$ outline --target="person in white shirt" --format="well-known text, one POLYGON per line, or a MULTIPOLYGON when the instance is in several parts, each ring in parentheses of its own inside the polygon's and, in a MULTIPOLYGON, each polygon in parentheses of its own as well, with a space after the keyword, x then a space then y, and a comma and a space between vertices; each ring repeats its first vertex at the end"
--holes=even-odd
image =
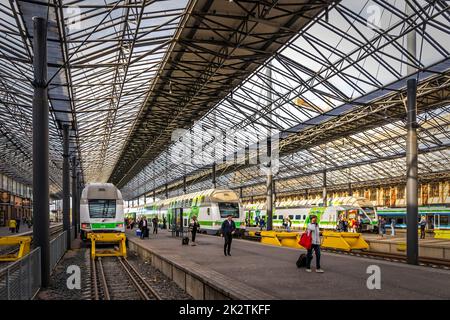
POLYGON ((317 273, 321 273, 325 272, 321 269, 320 264, 320 255, 321 257, 320 248, 320 232, 319 227, 317 221, 317 216, 312 215, 311 217, 311 221, 308 225, 306 231, 310 232, 312 239, 312 243, 311 248, 307 249, 306 270, 307 272, 311 272, 311 262, 313 258, 312 251, 314 250, 315 251, 316 263, 316 271, 317 273))

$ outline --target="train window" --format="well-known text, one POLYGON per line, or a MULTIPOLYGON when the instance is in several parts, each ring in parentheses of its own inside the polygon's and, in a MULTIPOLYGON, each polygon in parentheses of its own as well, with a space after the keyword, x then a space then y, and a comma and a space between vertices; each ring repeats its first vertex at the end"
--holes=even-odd
POLYGON ((295 217, 292 215, 287 216, 290 218, 288 219, 292 219, 291 220, 295 217))
POLYGON ((306 220, 306 215, 303 215, 303 220, 306 220))
POLYGON ((301 215, 296 215, 295 218, 295 220, 301 220, 301 215))
POLYGON ((221 218, 225 218, 229 215, 231 215, 235 218, 239 218, 239 205, 238 203, 226 202, 220 202, 218 203, 219 207, 220 216, 221 218))
POLYGON ((445 226, 449 225, 449 216, 444 215, 440 215, 440 226, 445 226))
POLYGON ((116 200, 94 199, 90 199, 92 200, 88 200, 89 214, 91 219, 92 218, 115 218, 116 214, 116 200))
POLYGON ((283 218, 282 214, 281 216, 280 214, 278 217, 279 220, 282 220, 283 218))
POLYGON ((396 221, 397 224, 404 224, 404 219, 402 218, 397 218, 396 221))
POLYGON ((208 207, 207 210, 207 215, 210 215, 210 209, 212 209, 208 207))

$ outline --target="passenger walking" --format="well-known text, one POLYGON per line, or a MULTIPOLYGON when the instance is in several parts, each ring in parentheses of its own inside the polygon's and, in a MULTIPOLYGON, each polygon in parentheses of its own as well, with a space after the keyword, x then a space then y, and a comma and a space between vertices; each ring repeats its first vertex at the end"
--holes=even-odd
POLYGON ((362 221, 361 216, 358 215, 357 224, 357 232, 360 233, 362 232, 362 221))
POLYGON ((379 230, 381 237, 384 237, 384 235, 386 232, 386 220, 383 218, 381 218, 379 226, 379 230))
POLYGON ((134 219, 130 219, 130 230, 132 230, 134 226, 135 222, 134 219))
POLYGON ((196 242, 195 241, 197 232, 200 227, 200 225, 198 221, 196 216, 194 215, 192 218, 193 221, 191 225, 192 227, 192 232, 191 230, 192 236, 192 246, 196 246, 196 242))
POLYGON ((256 215, 255 222, 255 226, 258 227, 259 226, 259 222, 260 218, 257 216, 256 215))
POLYGON ((260 222, 260 231, 262 231, 265 226, 265 221, 262 217, 259 222, 260 222))
POLYGON ((391 236, 395 236, 395 220, 393 219, 391 219, 391 225, 390 223, 391 231, 391 236))
POLYGON ((424 217, 422 217, 420 223, 419 221, 420 231, 421 231, 420 234, 420 239, 425 239, 425 230, 427 222, 426 223, 426 218, 424 217))
POLYGON ((9 222, 9 228, 11 233, 15 233, 16 231, 16 224, 17 224, 15 219, 10 219, 9 222))
POLYGON ((167 227, 167 221, 165 216, 163 216, 163 229, 166 229, 167 227))
POLYGON ((153 226, 153 234, 158 233, 158 217, 155 216, 152 220, 153 226))
POLYGON ((292 222, 288 216, 286 219, 287 220, 286 223, 287 227, 286 225, 287 232, 291 232, 292 222))
POLYGON ((19 233, 21 220, 19 219, 21 218, 17 218, 16 221, 16 231, 15 229, 16 233, 19 233))
POLYGON ((320 232, 319 227, 317 221, 317 216, 313 215, 311 217, 311 221, 308 225, 306 231, 311 233, 312 241, 311 249, 310 247, 307 251, 306 270, 307 272, 311 272, 311 262, 313 258, 312 252, 314 249, 316 260, 316 271, 317 273, 321 273, 325 272, 321 269, 320 263, 320 259, 321 255, 320 250, 320 232))
POLYGON ((141 231, 141 235, 140 238, 143 239, 144 239, 144 237, 148 236, 148 223, 146 217, 142 217, 140 223, 139 222, 139 227, 141 231))
POLYGON ((225 257, 226 255, 231 256, 230 251, 231 250, 232 236, 235 232, 236 229, 234 221, 232 219, 232 215, 228 215, 226 220, 223 221, 221 228, 221 234, 225 241, 224 242, 224 253, 225 257))

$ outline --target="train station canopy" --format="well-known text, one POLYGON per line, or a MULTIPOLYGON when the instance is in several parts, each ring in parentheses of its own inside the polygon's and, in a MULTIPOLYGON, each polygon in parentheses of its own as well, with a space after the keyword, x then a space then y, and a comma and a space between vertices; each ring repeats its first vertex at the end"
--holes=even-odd
POLYGON ((449 130, 450 18, 448 1, 385 0, 359 1, 282 0, 278 1, 112 0, 67 1, 63 0, 1 1, 0 9, 0 170, 26 184, 31 184, 33 68, 33 16, 48 17, 48 64, 50 127, 50 163, 51 193, 61 190, 62 146, 61 126, 69 123, 71 130, 71 155, 76 156, 78 168, 85 182, 113 182, 121 188, 127 200, 146 194, 168 192, 172 195, 209 189, 213 170, 218 187, 241 189, 243 196, 264 194, 266 177, 256 154, 268 136, 279 145, 274 175, 276 192, 298 192, 321 187, 326 172, 327 185, 360 184, 386 180, 405 181, 405 152, 406 80, 411 76, 418 80, 417 92, 419 157, 419 175, 433 178, 450 173, 449 130), (416 33, 416 55, 408 51, 407 37, 412 32, 416 33))

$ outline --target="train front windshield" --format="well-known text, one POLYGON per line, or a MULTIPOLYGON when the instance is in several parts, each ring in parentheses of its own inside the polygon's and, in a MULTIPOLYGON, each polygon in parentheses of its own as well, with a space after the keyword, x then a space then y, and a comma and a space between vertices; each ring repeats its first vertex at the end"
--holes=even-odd
POLYGON ((219 202, 218 204, 221 218, 225 218, 229 215, 232 215, 233 218, 239 218, 239 204, 237 203, 219 202))
POLYGON ((94 199, 96 200, 88 200, 90 218, 115 218, 116 214, 116 200, 115 200, 94 199))
POLYGON ((362 207, 362 210, 366 213, 367 217, 371 220, 375 220, 376 216, 375 215, 375 211, 373 207, 362 207))

